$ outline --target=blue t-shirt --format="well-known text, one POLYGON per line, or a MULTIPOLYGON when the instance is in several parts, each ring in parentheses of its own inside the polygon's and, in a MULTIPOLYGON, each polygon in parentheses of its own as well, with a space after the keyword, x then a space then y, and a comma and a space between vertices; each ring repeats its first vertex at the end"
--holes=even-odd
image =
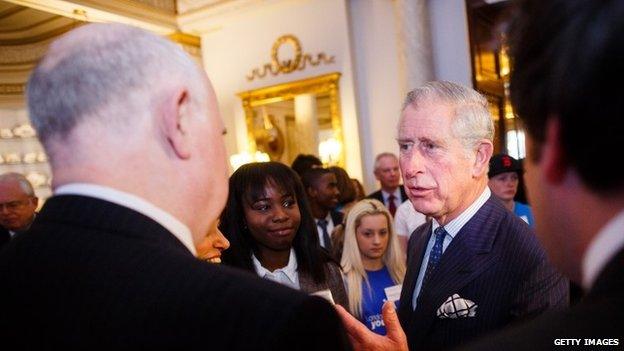
POLYGON ((514 207, 514 213, 523 220, 531 227, 535 226, 534 225, 534 220, 530 206, 527 205, 516 201, 514 207))
MULTIPOLYGON (((361 321, 372 331, 381 335, 386 335, 386 330, 381 313, 383 304, 386 300, 385 288, 396 285, 392 279, 387 268, 385 267, 377 271, 366 271, 370 285, 370 291, 369 286, 364 280, 362 283, 362 316, 361 321)), ((398 309, 398 301, 396 301, 397 307, 398 309)))

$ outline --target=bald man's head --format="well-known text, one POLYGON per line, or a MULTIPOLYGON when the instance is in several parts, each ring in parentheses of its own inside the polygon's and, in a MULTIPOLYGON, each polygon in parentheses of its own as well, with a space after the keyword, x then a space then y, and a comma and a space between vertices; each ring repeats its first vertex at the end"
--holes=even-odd
POLYGON ((208 89, 198 68, 179 47, 167 40, 140 29, 120 24, 89 24, 72 31, 52 43, 47 53, 33 72, 28 83, 27 94, 30 117, 44 146, 55 140, 63 141, 77 125, 88 120, 96 120, 116 133, 137 126, 133 123, 150 114, 156 101, 160 99, 163 90, 182 82, 198 92, 208 89))
POLYGON ((181 48, 168 40, 137 28, 119 24, 88 24, 72 31, 54 42, 29 79, 27 92, 30 117, 49 157, 53 175, 53 188, 72 183, 98 184, 137 195, 172 214, 188 226, 197 238, 202 238, 223 207, 227 194, 227 165, 222 135, 224 128, 218 109, 216 97, 206 75, 181 48))

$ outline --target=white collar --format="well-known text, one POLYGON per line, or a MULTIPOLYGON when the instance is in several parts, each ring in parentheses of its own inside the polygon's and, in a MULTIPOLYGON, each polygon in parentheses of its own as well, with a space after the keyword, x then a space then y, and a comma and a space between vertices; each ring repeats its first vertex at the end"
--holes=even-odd
POLYGON ((318 222, 324 219, 325 220, 326 220, 328 225, 334 224, 333 223, 333 219, 331 215, 331 209, 326 216, 325 218, 321 219, 314 218, 318 226, 318 222))
MULTIPOLYGON (((455 236, 462 228, 478 211, 487 201, 491 194, 490 188, 486 186, 480 196, 467 208, 462 212, 459 216, 452 220, 444 226, 445 231, 449 234, 451 238, 454 238, 455 236)), ((432 230, 434 230, 441 225, 433 218, 432 225, 432 230)))
POLYGON ((136 211, 152 219, 164 227, 186 246, 191 253, 196 256, 196 251, 189 228, 172 215, 149 202, 135 195, 105 186, 87 183, 69 183, 61 186, 54 190, 54 195, 81 195, 100 199, 126 207, 136 211))
POLYGON ((252 254, 252 258, 253 264, 258 275, 264 278, 268 274, 274 274, 279 272, 283 272, 293 284, 298 282, 298 272, 297 274, 298 267, 297 260, 294 248, 291 248, 290 253, 288 264, 285 267, 279 268, 272 272, 262 266, 261 262, 258 260, 254 254, 252 254))
POLYGON ((585 290, 589 291, 595 282, 601 272, 612 258, 624 247, 624 235, 621 234, 624 227, 624 209, 606 223, 593 239, 585 252, 582 263, 582 285, 585 290))

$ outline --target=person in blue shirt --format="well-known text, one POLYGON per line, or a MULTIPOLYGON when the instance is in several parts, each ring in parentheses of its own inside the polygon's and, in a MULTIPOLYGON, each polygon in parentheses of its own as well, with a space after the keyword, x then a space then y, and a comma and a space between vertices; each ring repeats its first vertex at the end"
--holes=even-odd
POLYGON ((489 178, 488 185, 494 195, 511 211, 526 222, 530 227, 534 227, 534 219, 531 209, 528 205, 514 200, 515 196, 518 191, 519 181, 523 171, 520 162, 516 159, 506 154, 498 154, 493 156, 490 160, 488 176, 489 178))
POLYGON ((381 312, 383 304, 386 300, 394 300, 398 299, 402 282, 406 271, 405 260, 392 226, 392 218, 389 212, 382 203, 374 199, 365 199, 356 203, 350 210, 345 221, 344 234, 344 244, 341 262, 345 276, 349 303, 349 311, 367 326, 371 331, 384 336, 386 331, 381 312))

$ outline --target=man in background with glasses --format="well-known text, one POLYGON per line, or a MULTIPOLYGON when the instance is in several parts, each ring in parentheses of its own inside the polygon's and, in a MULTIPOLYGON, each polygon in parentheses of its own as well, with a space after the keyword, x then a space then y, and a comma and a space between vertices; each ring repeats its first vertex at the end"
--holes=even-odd
POLYGON ((0 176, 0 247, 4 246, 8 241, 16 235, 28 229, 32 223, 35 217, 35 211, 38 205, 38 199, 35 195, 32 185, 24 176, 18 173, 5 173, 0 176))

